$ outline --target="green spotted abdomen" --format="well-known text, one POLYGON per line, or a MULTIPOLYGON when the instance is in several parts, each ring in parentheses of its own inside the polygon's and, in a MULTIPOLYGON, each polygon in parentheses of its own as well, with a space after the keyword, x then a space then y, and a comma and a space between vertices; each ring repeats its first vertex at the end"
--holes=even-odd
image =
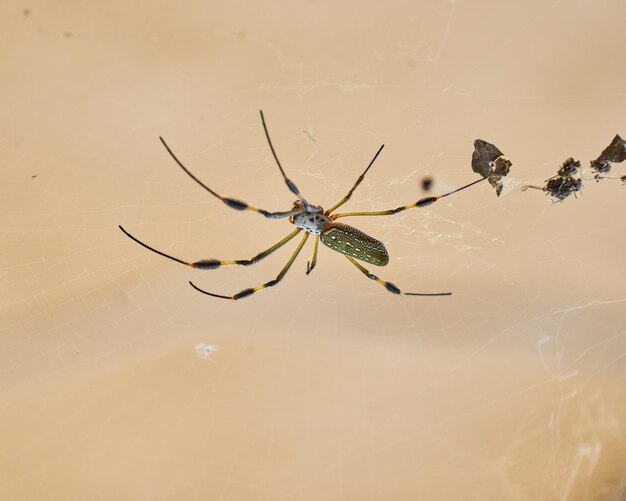
POLYGON ((333 223, 326 227, 320 236, 322 243, 333 250, 356 259, 378 266, 386 266, 390 260, 384 244, 361 231, 351 226, 339 223, 333 223))

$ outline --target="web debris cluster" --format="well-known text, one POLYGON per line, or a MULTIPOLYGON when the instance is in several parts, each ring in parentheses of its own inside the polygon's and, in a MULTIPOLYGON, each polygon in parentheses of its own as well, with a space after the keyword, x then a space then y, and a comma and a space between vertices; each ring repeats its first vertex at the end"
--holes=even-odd
MULTIPOLYGON (((573 194, 576 198, 576 194, 582 190, 584 180, 580 162, 571 157, 563 162, 556 175, 546 180, 545 186, 526 185, 521 189, 525 190, 531 188, 541 190, 551 197, 554 203, 561 202, 573 194)), ((597 182, 603 179, 616 179, 607 175, 611 172, 612 164, 623 162, 626 158, 626 142, 617 134, 612 141, 602 152, 598 158, 590 162, 590 169, 593 174, 593 179, 597 182)), ((626 183, 626 175, 619 178, 626 183)))

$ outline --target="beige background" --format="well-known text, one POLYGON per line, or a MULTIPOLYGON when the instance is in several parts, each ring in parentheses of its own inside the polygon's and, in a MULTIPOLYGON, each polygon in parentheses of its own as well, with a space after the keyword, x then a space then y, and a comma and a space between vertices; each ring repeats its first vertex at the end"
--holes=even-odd
POLYGON ((1 499, 406 500, 617 500, 626 497, 626 279, 624 269, 626 189, 618 179, 587 184, 582 196, 554 205, 539 191, 521 192, 521 184, 543 182, 571 155, 588 165, 617 133, 626 135, 625 1, 217 2, 3 1, 0 6, 0 491, 1 499), (118 232, 118 223, 155 246, 185 259, 250 257, 290 232, 290 224, 228 209, 187 179, 157 141, 161 134, 196 174, 220 192, 272 210, 289 209, 294 198, 281 182, 259 125, 258 108, 264 109, 284 168, 311 201, 327 207, 343 196, 381 143, 387 147, 347 208, 366 210, 390 208, 421 198, 420 179, 431 174, 436 194, 476 179, 469 166, 475 137, 494 142, 513 160, 513 186, 499 200, 489 186, 478 187, 426 208, 387 217, 346 220, 385 242, 392 258, 388 267, 374 271, 408 291, 454 291, 450 298, 395 297, 363 276, 340 255, 321 247, 318 268, 308 278, 304 273, 311 243, 280 285, 237 303, 201 296, 187 285, 190 279, 208 290, 228 294, 273 278, 292 251, 284 249, 253 268, 194 271, 145 251, 118 232), (194 349, 200 342, 218 348, 206 359, 194 349))

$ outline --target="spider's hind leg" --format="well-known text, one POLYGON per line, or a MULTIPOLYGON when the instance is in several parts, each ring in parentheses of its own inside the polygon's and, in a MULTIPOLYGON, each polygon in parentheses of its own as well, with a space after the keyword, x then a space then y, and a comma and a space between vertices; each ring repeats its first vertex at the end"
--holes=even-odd
POLYGON ((368 278, 377 282, 385 287, 389 291, 395 294, 401 295, 420 296, 447 296, 453 294, 449 292, 443 293, 420 293, 404 292, 399 289, 395 284, 386 281, 371 273, 364 267, 354 259, 348 256, 345 257, 364 274, 368 278))
POLYGON ((200 288, 193 283, 189 282, 193 288, 202 293, 213 297, 231 300, 237 300, 251 295, 260 290, 277 285, 282 279, 292 265, 308 238, 309 234, 305 233, 293 254, 280 272, 276 277, 276 278, 258 286, 251 288, 245 289, 231 296, 217 294, 206 291, 200 288))
POLYGON ((314 244, 314 248, 312 260, 309 262, 307 262, 307 269, 306 274, 309 275, 313 270, 316 267, 317 257, 318 248, 320 237, 321 236, 317 235, 314 244))

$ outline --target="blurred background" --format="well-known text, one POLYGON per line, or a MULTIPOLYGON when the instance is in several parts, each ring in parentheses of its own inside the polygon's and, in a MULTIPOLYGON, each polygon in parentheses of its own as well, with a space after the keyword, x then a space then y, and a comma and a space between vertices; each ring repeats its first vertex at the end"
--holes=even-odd
MULTIPOLYGON (((525 184, 543 184, 570 155, 587 167, 617 134, 626 135, 626 68, 624 61, 626 4, 622 1, 440 1, 107 2, 3 0, 0 10, 0 389, 0 495, 1 499, 430 500, 620 500, 626 496, 626 280, 624 269, 626 189, 620 180, 587 181, 581 194, 554 205, 542 191, 520 189, 525 184), (435 195, 477 179, 470 166, 474 138, 494 142, 513 162, 509 183, 500 198, 486 182, 428 207, 391 216, 343 219, 386 243, 390 265, 371 270, 409 292, 453 292, 452 297, 397 297, 362 275, 344 257, 321 245, 316 271, 305 276, 312 238, 282 283, 238 302, 210 298, 192 290, 187 281, 219 294, 231 294, 274 278, 297 244, 293 242, 255 266, 202 271, 187 268, 143 249, 119 232, 118 223, 152 246, 183 259, 248 259, 292 231, 289 223, 229 209, 184 175, 157 140, 161 134, 188 168, 217 192, 269 210, 289 210, 294 198, 283 184, 262 132, 258 111, 263 108, 279 156, 287 172, 310 201, 328 208, 344 195, 383 142, 387 146, 345 210, 384 210, 423 198, 422 177, 431 176, 435 195)), ((626 164, 615 164, 614 177, 626 174, 626 164)))

